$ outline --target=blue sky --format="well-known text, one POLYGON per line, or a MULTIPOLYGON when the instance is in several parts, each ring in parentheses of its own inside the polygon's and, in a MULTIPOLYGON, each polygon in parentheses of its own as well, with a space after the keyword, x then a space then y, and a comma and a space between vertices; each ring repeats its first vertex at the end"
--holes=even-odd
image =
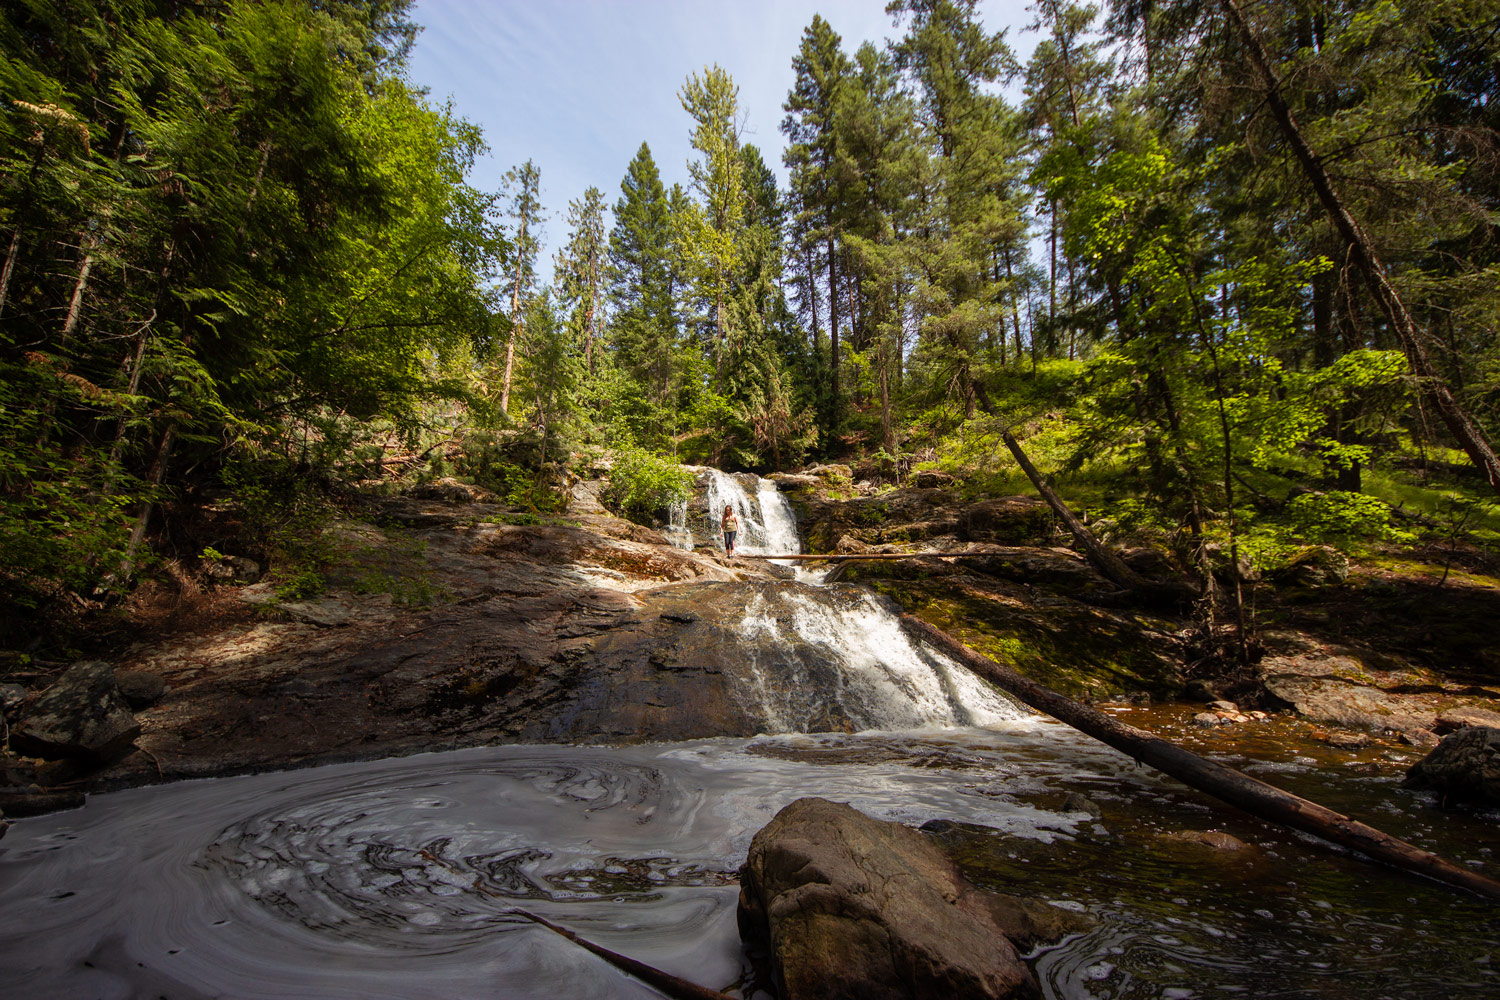
MULTIPOLYGON (((665 183, 687 182, 690 122, 676 95, 689 74, 715 63, 728 70, 738 84, 745 121, 744 141, 759 145, 768 163, 782 175, 781 105, 793 81, 791 63, 804 29, 816 12, 831 24, 851 54, 865 39, 880 43, 898 33, 881 0, 697 0, 419 0, 414 18, 424 27, 410 60, 410 80, 429 89, 435 102, 451 99, 458 114, 481 126, 492 152, 476 167, 472 183, 486 191, 499 188, 504 171, 531 158, 539 166, 547 212, 544 278, 550 274, 550 256, 566 238, 566 205, 591 185, 599 187, 612 207, 627 166, 642 141, 648 142, 665 183)), ((1021 30, 1032 20, 1025 0, 981 0, 980 12, 989 30, 1010 29, 1006 37, 1024 61, 1036 37, 1021 30)))

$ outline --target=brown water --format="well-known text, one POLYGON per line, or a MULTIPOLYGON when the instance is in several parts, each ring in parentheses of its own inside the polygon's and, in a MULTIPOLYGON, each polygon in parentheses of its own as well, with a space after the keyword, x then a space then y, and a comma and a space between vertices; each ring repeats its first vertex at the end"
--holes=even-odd
MULTIPOLYGON (((1012 892, 1038 894, 1097 915, 1098 929, 1032 957, 1046 996, 1071 998, 1212 997, 1434 998, 1500 996, 1500 909, 1426 880, 1380 867, 1307 836, 1265 824, 1143 768, 1125 780, 1082 780, 1047 789, 1050 797, 1071 788, 1096 802, 1104 814, 1067 841, 1025 842, 970 826, 943 826, 936 832, 977 883, 1012 892), (1205 831, 1227 832, 1245 844, 1244 850, 1220 850, 1183 838, 1205 831)), ((1113 710, 1117 717, 1289 791, 1337 809, 1454 861, 1500 875, 1500 813, 1438 810, 1431 796, 1397 787, 1419 751, 1379 739, 1361 750, 1342 750, 1325 743, 1323 729, 1291 716, 1207 730, 1192 723, 1192 706, 1113 710)))

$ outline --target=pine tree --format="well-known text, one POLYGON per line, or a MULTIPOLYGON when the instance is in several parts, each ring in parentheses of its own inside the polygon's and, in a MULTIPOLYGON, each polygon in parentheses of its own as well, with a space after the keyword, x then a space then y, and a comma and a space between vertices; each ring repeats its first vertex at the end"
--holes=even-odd
POLYGON ((614 212, 614 225, 609 238, 608 267, 611 353, 623 384, 612 405, 622 413, 640 443, 657 445, 675 424, 676 414, 678 327, 674 310, 673 263, 670 203, 648 145, 643 143, 628 168, 614 212))
POLYGON ((914 305, 922 319, 925 344, 918 344, 930 385, 949 386, 965 414, 970 416, 985 393, 979 379, 989 353, 998 351, 1005 315, 1004 285, 997 279, 1000 258, 1023 253, 1026 232, 1018 165, 1021 142, 1015 114, 989 88, 1014 68, 1014 60, 1001 35, 986 33, 977 18, 977 0, 916 0, 890 3, 888 12, 911 15, 906 35, 893 47, 897 63, 919 82, 920 119, 936 149, 936 160, 924 198, 929 217, 919 226, 921 237, 908 242, 917 279, 913 291, 914 305))
POLYGON ((607 250, 604 214, 606 209, 603 192, 592 186, 586 190, 582 199, 570 202, 568 220, 571 235, 568 244, 558 253, 554 272, 559 285, 559 300, 568 313, 568 325, 575 338, 582 342, 585 373, 593 375, 595 345, 603 318, 603 298, 607 250))
POLYGON ((839 35, 817 14, 804 31, 798 53, 793 57, 794 83, 782 108, 786 113, 780 127, 788 142, 782 161, 789 169, 794 210, 793 232, 797 253, 793 255, 803 275, 803 295, 815 341, 819 334, 817 270, 826 275, 829 324, 829 391, 822 403, 820 423, 826 436, 835 433, 841 419, 841 325, 843 290, 840 274, 843 191, 836 167, 838 139, 835 103, 852 70, 839 35))
POLYGON ((712 351, 716 371, 722 376, 730 339, 727 303, 735 273, 741 262, 745 207, 742 163, 739 155, 741 126, 737 87, 728 73, 716 65, 690 77, 679 94, 681 104, 694 121, 692 144, 702 157, 687 164, 699 200, 678 216, 679 226, 674 235, 698 299, 711 304, 714 333, 712 351))
POLYGON ((511 279, 510 311, 511 329, 507 339, 501 391, 500 410, 502 414, 508 414, 517 343, 524 341, 526 311, 529 307, 534 290, 536 256, 540 247, 541 208, 539 186, 539 169, 530 160, 506 173, 506 183, 511 192, 509 214, 515 221, 514 256, 511 279))

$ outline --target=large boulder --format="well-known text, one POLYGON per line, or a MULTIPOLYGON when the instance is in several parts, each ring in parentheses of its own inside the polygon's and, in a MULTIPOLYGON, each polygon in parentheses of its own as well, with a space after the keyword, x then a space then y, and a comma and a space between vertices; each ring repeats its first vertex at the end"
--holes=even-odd
POLYGON ((407 491, 407 495, 421 500, 434 500, 454 504, 468 504, 494 499, 495 495, 487 489, 462 482, 452 477, 445 477, 414 486, 407 491))
POLYGON ((768 954, 778 995, 786 1000, 947 1000, 1037 995, 1037 985, 980 891, 971 886, 928 838, 902 825, 872 819, 849 807, 817 798, 803 798, 784 808, 754 839, 740 877, 739 921, 742 937, 755 949, 768 954))
POLYGON ((966 541, 987 542, 1005 545, 1028 545, 1041 544, 1051 535, 1053 515, 1046 503, 1029 497, 1014 496, 985 500, 964 507, 960 515, 961 537, 966 541))
POLYGON ((166 690, 165 681, 160 675, 149 671, 137 670, 114 670, 114 677, 120 691, 130 708, 138 710, 146 708, 154 704, 162 698, 166 690))
POLYGON ((1430 789, 1439 792, 1446 800, 1479 802, 1489 804, 1500 803, 1500 728, 1485 726, 1473 726, 1460 729, 1444 738, 1438 746, 1410 769, 1403 783, 1404 787, 1430 789))
POLYGON ((1319 545, 1305 548, 1293 555, 1286 565, 1273 574, 1276 583, 1294 587, 1315 588, 1341 584, 1347 580, 1350 568, 1349 557, 1331 546, 1319 545))
POLYGON ((883 493, 843 500, 814 496, 793 496, 792 502, 797 511, 799 527, 806 538, 809 551, 824 552, 831 550, 841 537, 849 536, 870 545, 919 542, 955 534, 959 529, 958 508, 949 504, 953 496, 948 490, 903 488, 883 493))
POLYGON ((913 473, 910 478, 911 485, 919 489, 946 488, 956 485, 957 481, 951 474, 937 470, 920 470, 913 473))
POLYGON ((50 759, 71 758, 102 764, 124 755, 142 731, 120 690, 110 664, 98 661, 86 661, 75 664, 39 696, 22 721, 11 732, 10 746, 19 753, 50 759))

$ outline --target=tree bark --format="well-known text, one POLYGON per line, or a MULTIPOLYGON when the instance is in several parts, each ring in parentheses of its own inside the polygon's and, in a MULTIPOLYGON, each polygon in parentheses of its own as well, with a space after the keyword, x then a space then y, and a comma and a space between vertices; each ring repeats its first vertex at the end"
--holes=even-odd
MULTIPOLYGON (((516 340, 524 331, 524 321, 520 312, 522 286, 525 272, 524 254, 518 251, 511 306, 512 327, 507 341, 506 358, 502 381, 501 412, 507 416, 510 398, 514 365, 514 357, 516 340)), ((524 244, 527 236, 528 220, 523 215, 517 240, 518 248, 524 244)))
MULTIPOLYGON (((153 308, 151 314, 142 324, 137 332, 133 356, 127 360, 128 370, 127 395, 134 396, 138 390, 144 356, 150 335, 150 330, 158 312, 153 308)), ((110 470, 116 468, 122 456, 127 426, 123 413, 118 422, 115 439, 111 447, 110 460, 110 470)), ((111 483, 114 477, 111 470, 111 483)))
POLYGON ((1009 284, 1008 292, 1010 303, 1013 327, 1015 355, 1019 363, 1023 353, 1022 330, 1010 247, 1006 246, 1004 250, 1004 256, 1007 280, 1009 284))
POLYGON ((1056 200, 1049 202, 1049 302, 1047 344, 1049 355, 1055 358, 1057 353, 1056 306, 1057 215, 1056 200))
POLYGON ((880 362, 880 396, 882 447, 891 457, 893 461, 897 459, 898 454, 892 417, 890 385, 890 353, 888 345, 882 343, 880 362))
POLYGON ((1147 589, 1147 582, 1127 566, 1120 557, 1103 545, 1073 513, 1055 492, 1033 464, 1011 432, 1007 430, 1002 433, 1002 440, 1038 492, 1068 529, 1093 565, 1108 579, 1122 587, 1133 590, 1147 589))
POLYGON ((830 370, 831 394, 831 415, 830 430, 837 429, 839 422, 840 396, 839 385, 840 351, 838 289, 835 244, 830 226, 830 231, 827 238, 830 330, 831 361, 830 370))
POLYGON ((911 615, 902 615, 900 620, 909 633, 941 651, 1030 706, 1190 786, 1238 808, 1255 817, 1306 832, 1351 849, 1366 857, 1467 891, 1487 900, 1500 902, 1500 883, 1472 870, 1464 868, 1325 807, 1282 790, 1119 721, 1027 679, 1009 667, 977 653, 935 627, 911 615))
MULTIPOLYGON (((61 335, 60 344, 64 346, 68 343, 77 326, 81 312, 81 305, 94 259, 92 252, 86 250, 84 254, 70 299, 69 307, 61 335)), ((85 234, 82 241, 86 244, 90 241, 85 234)))
MULTIPOLYGON (((128 583, 134 569, 137 553, 145 535, 154 503, 146 499, 138 515, 121 564, 113 579, 107 579, 100 590, 107 590, 118 584, 121 588, 128 583)), ((148 480, 153 488, 161 484, 177 433, 177 423, 172 421, 165 431, 148 475, 148 480)))
POLYGON ((728 995, 696 984, 594 943, 561 926, 555 924, 538 915, 516 907, 512 912, 534 922, 581 947, 621 970, 649 985, 674 1000, 734 1000, 728 995))
POLYGON ((14 232, 8 248, 3 267, 0 267, 0 312, 2 312, 7 300, 9 286, 18 254, 21 237, 21 231, 19 226, 14 232))
POLYGON ((1414 374, 1420 379, 1425 396, 1476 467, 1485 475, 1492 489, 1500 495, 1500 461, 1483 432, 1456 399, 1446 382, 1435 370, 1424 344, 1424 335, 1395 288, 1367 233, 1342 201, 1319 156, 1310 148, 1286 99, 1268 53, 1235 0, 1220 0, 1220 5, 1241 36, 1246 58, 1264 85, 1266 102, 1335 228, 1350 247, 1350 257, 1361 272, 1371 292, 1401 344, 1414 374))

